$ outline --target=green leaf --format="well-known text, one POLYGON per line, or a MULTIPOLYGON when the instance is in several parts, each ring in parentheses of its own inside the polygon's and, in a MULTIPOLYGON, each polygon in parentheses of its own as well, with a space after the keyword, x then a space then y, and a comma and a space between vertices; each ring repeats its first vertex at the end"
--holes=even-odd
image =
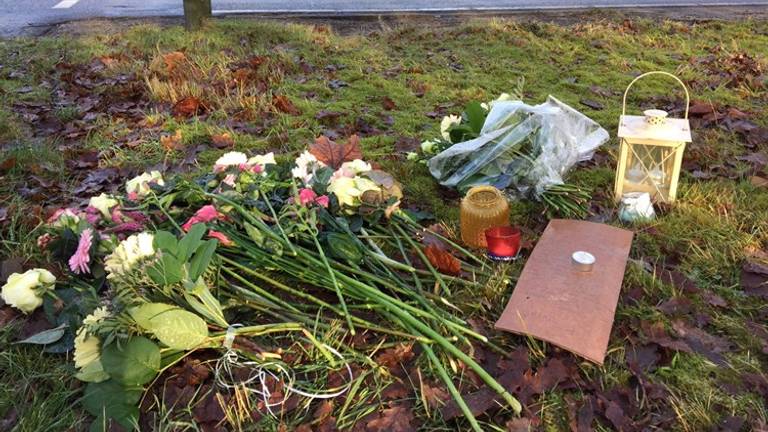
POLYGON ((155 248, 171 254, 178 257, 178 241, 174 235, 169 232, 165 231, 157 231, 154 236, 154 244, 155 248))
POLYGON ((164 344, 173 349, 184 350, 189 350, 199 346, 204 343, 208 336, 208 329, 205 321, 194 313, 177 308, 153 316, 150 320, 151 330, 158 339, 164 344))
POLYGON ((185 263, 199 247, 206 230, 206 225, 201 223, 193 225, 189 231, 178 243, 178 259, 185 263))
POLYGON ((147 274, 156 284, 163 286, 168 286, 180 282, 184 277, 183 266, 181 262, 169 254, 165 254, 152 266, 147 268, 147 274))
POLYGON ((130 339, 120 348, 115 342, 103 349, 101 361, 105 371, 117 381, 127 386, 140 386, 152 380, 160 369, 161 354, 157 345, 145 337, 138 336, 130 339))
POLYGON ((199 247, 190 261, 189 274, 189 280, 195 280, 203 274, 208 267, 218 245, 218 240, 212 239, 205 242, 199 247))
POLYGON ((246 232, 250 238, 257 246, 262 247, 265 239, 265 235, 258 229, 252 225, 247 222, 244 222, 244 225, 246 232))
POLYGON ((43 331, 29 337, 23 340, 15 342, 15 344, 29 344, 46 345, 51 344, 61 339, 65 333, 68 326, 67 324, 62 324, 55 328, 43 331))
POLYGON ((363 257, 363 252, 359 246, 350 235, 336 232, 330 232, 325 236, 326 246, 332 257, 342 259, 354 263, 358 263, 362 261, 363 257))
POLYGON ((177 306, 161 303, 145 303, 140 306, 129 309, 129 313, 136 323, 143 329, 148 331, 152 331, 153 326, 151 322, 152 319, 163 313, 173 309, 178 309, 177 306))
POLYGON ((475 134, 475 135, 479 135, 481 131, 487 115, 485 110, 482 107, 480 103, 475 101, 468 104, 466 107, 464 112, 467 118, 468 123, 471 129, 475 134))
POLYGON ((127 429, 132 430, 132 425, 138 418, 138 407, 136 406, 141 396, 142 392, 141 388, 126 388, 114 380, 109 380, 98 383, 89 383, 86 388, 82 403, 86 411, 97 417, 91 427, 92 431, 104 431, 103 425, 110 423, 104 419, 112 418, 127 429))

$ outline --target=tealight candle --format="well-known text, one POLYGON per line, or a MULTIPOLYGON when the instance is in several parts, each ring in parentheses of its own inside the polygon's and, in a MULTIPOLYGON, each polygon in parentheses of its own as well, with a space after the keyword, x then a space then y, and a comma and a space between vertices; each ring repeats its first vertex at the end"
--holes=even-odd
POLYGON ((589 272, 593 269, 596 259, 591 253, 583 251, 577 251, 572 254, 572 261, 577 271, 584 272, 589 272))
POLYGON ((487 244, 488 254, 489 258, 502 261, 508 261, 513 259, 517 256, 520 246, 521 234, 518 228, 507 226, 497 226, 485 230, 485 236, 487 244))

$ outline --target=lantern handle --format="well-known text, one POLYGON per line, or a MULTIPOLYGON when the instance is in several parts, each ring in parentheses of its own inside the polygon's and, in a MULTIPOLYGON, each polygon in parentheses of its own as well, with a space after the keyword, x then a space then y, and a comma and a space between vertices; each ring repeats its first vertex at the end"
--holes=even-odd
POLYGON ((624 93, 623 102, 622 115, 626 115, 626 106, 627 96, 631 87, 640 79, 650 75, 656 74, 660 74, 668 76, 673 78, 680 84, 683 89, 685 93, 686 98, 685 119, 688 119, 688 115, 690 104, 690 98, 688 90, 684 83, 676 76, 670 73, 662 71, 650 71, 642 74, 638 76, 629 84, 624 93))

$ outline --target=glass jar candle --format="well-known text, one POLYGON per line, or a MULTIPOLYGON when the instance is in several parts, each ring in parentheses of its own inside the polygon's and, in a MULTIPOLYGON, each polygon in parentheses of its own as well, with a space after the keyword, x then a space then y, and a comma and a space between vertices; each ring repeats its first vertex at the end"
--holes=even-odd
POLYGON ((509 226, 509 206, 506 198, 501 191, 492 186, 476 186, 469 190, 461 202, 460 221, 462 242, 471 247, 483 248, 487 247, 485 235, 486 230, 493 227, 509 226))

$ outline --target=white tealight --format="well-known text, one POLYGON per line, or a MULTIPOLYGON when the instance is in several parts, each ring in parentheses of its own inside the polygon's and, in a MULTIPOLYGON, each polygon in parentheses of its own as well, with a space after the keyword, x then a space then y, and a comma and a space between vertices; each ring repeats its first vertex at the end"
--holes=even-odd
POLYGON ((577 251, 572 254, 572 261, 578 271, 585 272, 591 271, 593 267, 596 260, 594 256, 590 253, 585 251, 577 251))

